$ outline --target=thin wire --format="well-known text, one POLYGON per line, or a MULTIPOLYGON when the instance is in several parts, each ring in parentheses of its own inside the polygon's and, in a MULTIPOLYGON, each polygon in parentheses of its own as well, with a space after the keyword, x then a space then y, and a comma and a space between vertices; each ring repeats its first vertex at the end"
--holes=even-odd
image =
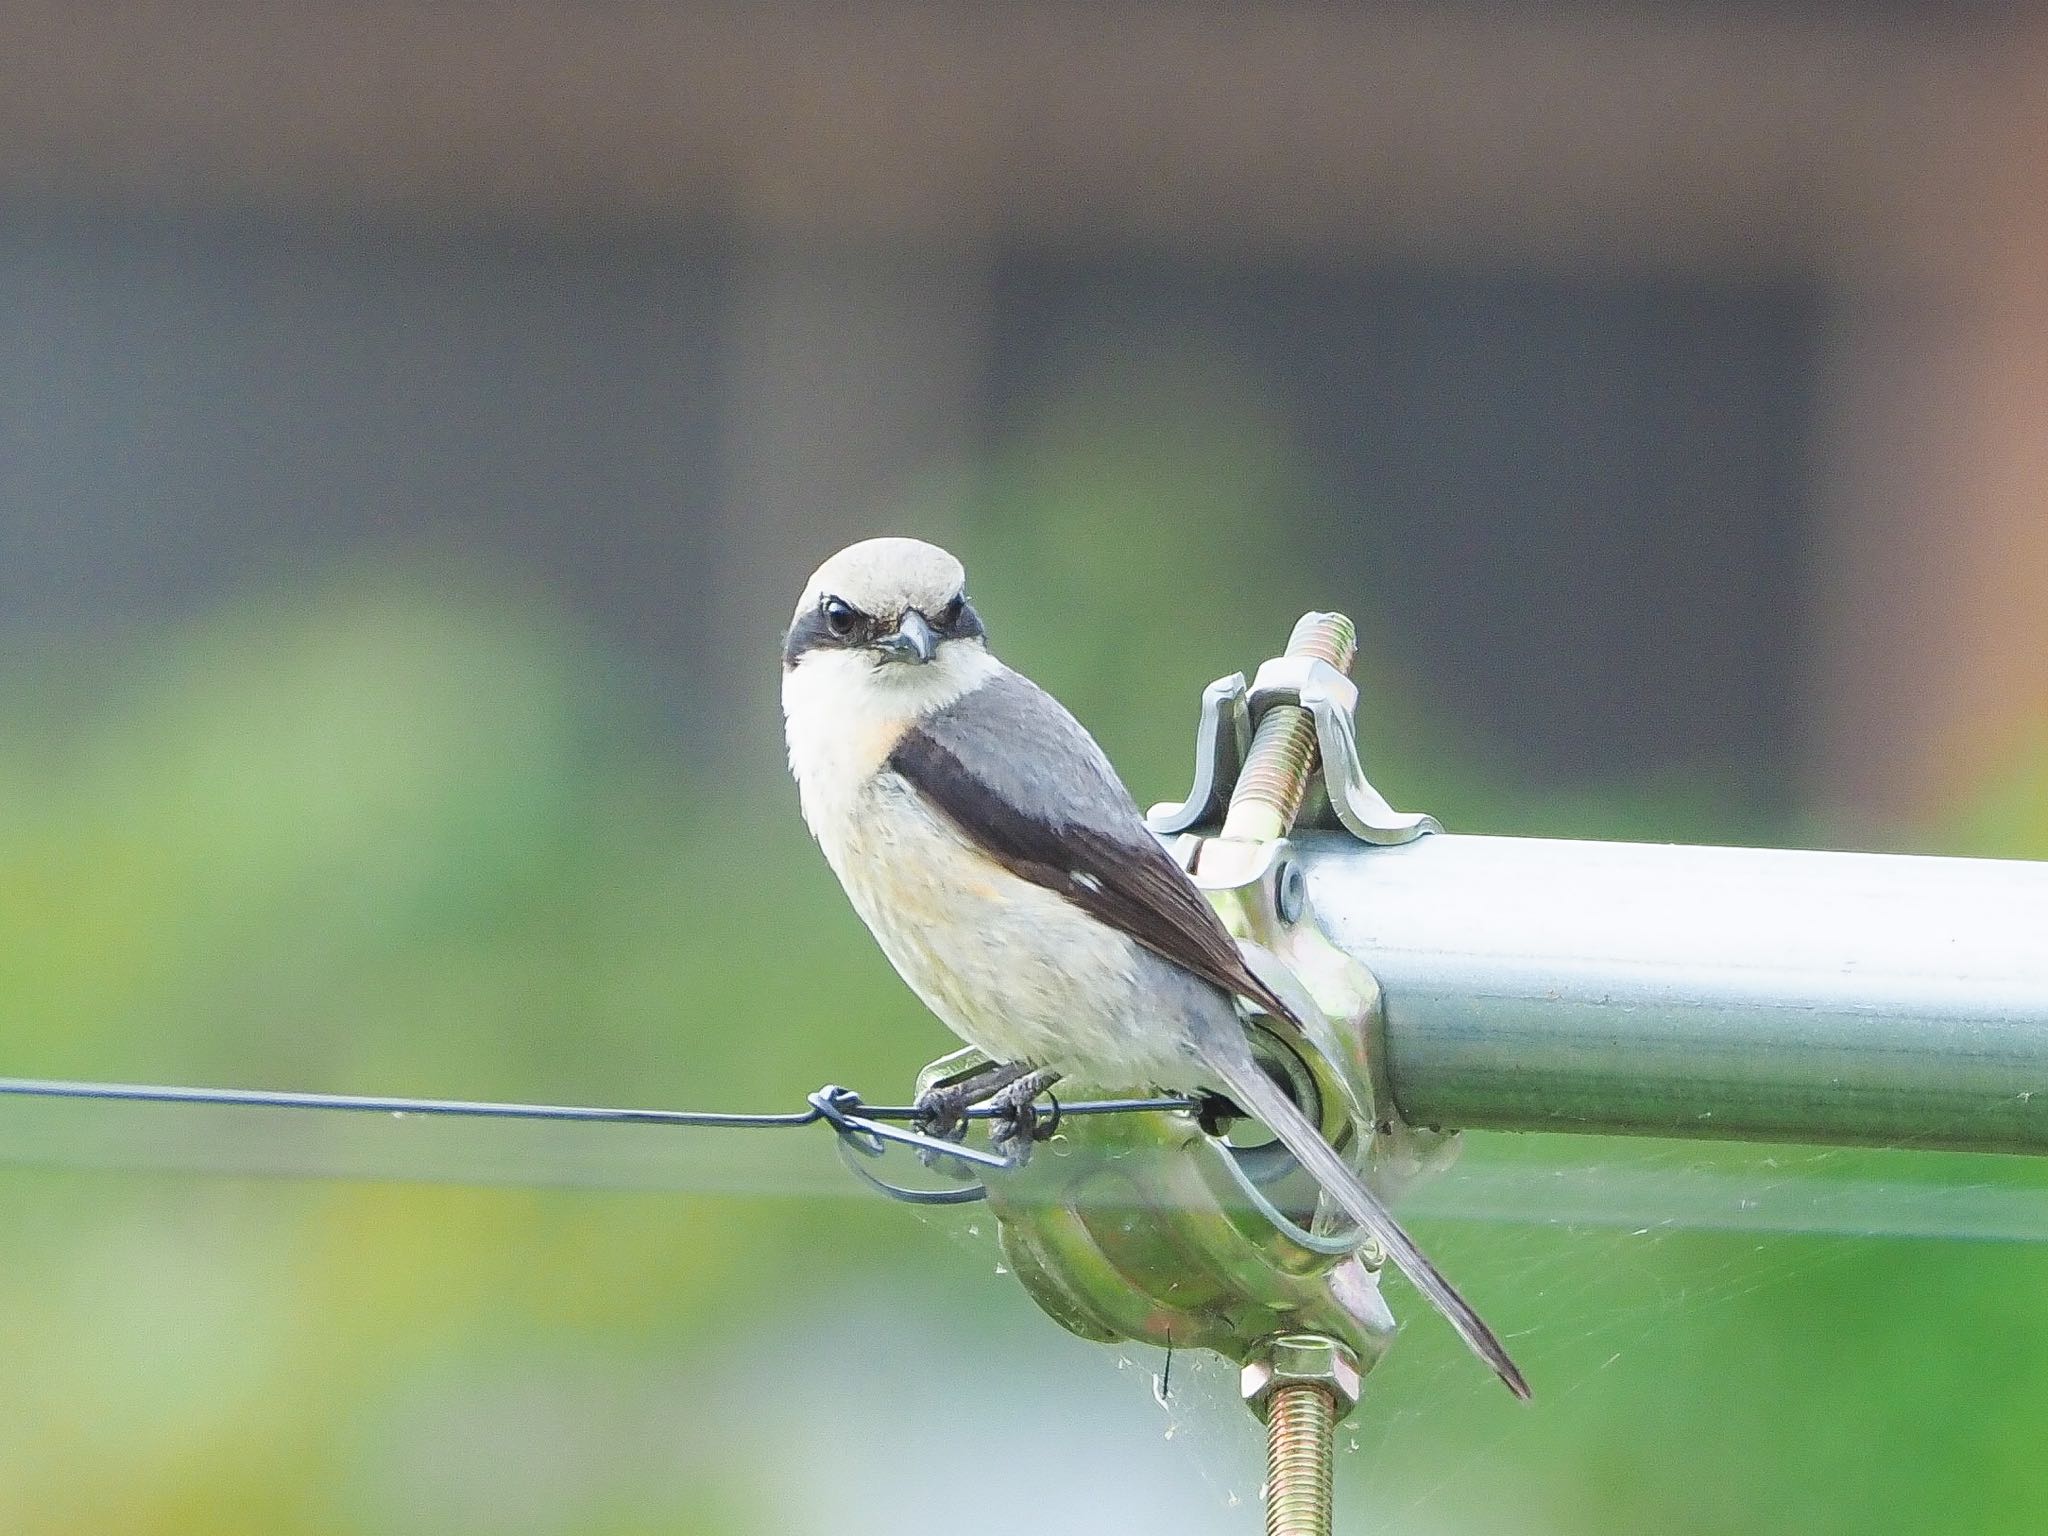
MULTIPOLYGON (((0 1096, 376 1114, 635 1124, 698 1128, 779 1129, 825 1123, 833 1129, 844 1152, 879 1158, 888 1144, 910 1147, 925 1155, 1002 1171, 1018 1167, 1018 1160, 904 1127, 925 1117, 915 1106, 869 1106, 852 1090, 831 1084, 809 1095, 807 1109, 780 1113, 743 1113, 410 1098, 0 1077, 0 1096)), ((1069 1104, 1053 1101, 1054 1124, 1061 1116, 1197 1109, 1198 1101, 1173 1096, 1083 1101, 1069 1104)), ((938 1190, 901 1186, 880 1178, 847 1156, 848 1166, 863 1180, 893 1198, 914 1203, 962 1203, 982 1198, 986 1191, 976 1182, 938 1190)), ((1000 1119, 1006 1111, 983 1104, 963 1111, 969 1119, 1000 1119)))
MULTIPOLYGON (((0 1095, 401 1114, 431 1114, 492 1118, 640 1123, 706 1127, 775 1128, 808 1125, 830 1117, 817 1106, 784 1113, 740 1113, 451 1100, 55 1080, 0 1078, 0 1095)), ((1199 1107, 1199 1101, 1177 1097, 1151 1097, 1060 1103, 1062 1115, 1088 1115, 1148 1111, 1182 1111, 1199 1107)), ((910 1122, 922 1117, 915 1106, 870 1106, 852 1090, 830 1089, 867 1119, 910 1122)), ((967 1119, 995 1118, 1002 1111, 982 1104, 962 1111, 967 1119)))
POLYGON ((134 1084, 0 1078, 0 1094, 17 1096, 413 1115, 439 1115, 490 1118, 766 1128, 811 1124, 824 1117, 816 1108, 781 1114, 745 1114, 344 1095, 134 1084))

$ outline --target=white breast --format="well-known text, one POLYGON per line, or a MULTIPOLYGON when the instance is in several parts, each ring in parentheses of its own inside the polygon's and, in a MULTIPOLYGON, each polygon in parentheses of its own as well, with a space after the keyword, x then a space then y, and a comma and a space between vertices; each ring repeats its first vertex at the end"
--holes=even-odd
POLYGON ((998 1059, 1053 1065, 1099 1073, 1135 1065, 1131 1048, 1142 1037, 1130 1015, 1136 987, 1135 946, 1051 892, 1011 874, 978 851, 893 774, 875 779, 854 836, 827 850, 857 910, 905 980, 954 1032, 998 1059))
POLYGON ((848 706, 847 677, 805 676, 813 657, 787 675, 784 691, 791 761, 807 822, 856 909, 906 983, 957 1035, 998 1059, 1056 1066, 1104 1087, 1165 1081, 1180 1054, 1167 1045, 1171 1033, 1145 1020, 1144 954, 1133 942, 1048 890, 1012 874, 986 855, 883 763, 915 715, 848 706))

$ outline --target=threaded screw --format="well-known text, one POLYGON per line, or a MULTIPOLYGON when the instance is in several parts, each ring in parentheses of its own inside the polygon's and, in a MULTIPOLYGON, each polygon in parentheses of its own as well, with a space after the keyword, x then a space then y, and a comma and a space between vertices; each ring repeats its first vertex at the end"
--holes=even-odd
POLYGON ((1334 1425, 1357 1405, 1362 1387, 1362 1371, 1357 1356, 1340 1341, 1322 1334, 1282 1334, 1262 1342, 1242 1369, 1241 1386, 1246 1402, 1267 1424, 1266 1530, 1269 1536, 1330 1536, 1333 1517, 1334 1425))
POLYGON ((1274 1388, 1269 1401, 1265 1530, 1268 1536, 1330 1536, 1333 1523, 1333 1464, 1336 1405, 1329 1391, 1317 1385, 1303 1384, 1274 1388))
MULTIPOLYGON (((1289 834, 1309 786, 1317 746, 1313 715, 1298 705, 1278 705, 1267 710, 1261 720, 1243 770, 1236 785, 1222 831, 1223 837, 1265 842, 1289 834)), ((1338 612, 1310 612, 1296 622, 1285 654, 1320 660, 1348 675, 1356 654, 1356 628, 1349 618, 1338 612)))

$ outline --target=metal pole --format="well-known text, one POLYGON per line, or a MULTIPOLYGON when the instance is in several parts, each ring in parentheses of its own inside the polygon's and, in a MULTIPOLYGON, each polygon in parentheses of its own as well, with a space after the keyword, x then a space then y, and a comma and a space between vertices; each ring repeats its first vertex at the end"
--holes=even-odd
POLYGON ((1435 835, 1395 847, 1368 847, 1340 834, 1298 834, 1314 914, 1336 942, 1375 972, 1385 993, 1385 1061, 1396 1105, 1411 1123, 1473 1129, 1542 1130, 1880 1144, 2021 1152, 2048 1152, 2048 863, 1435 835))

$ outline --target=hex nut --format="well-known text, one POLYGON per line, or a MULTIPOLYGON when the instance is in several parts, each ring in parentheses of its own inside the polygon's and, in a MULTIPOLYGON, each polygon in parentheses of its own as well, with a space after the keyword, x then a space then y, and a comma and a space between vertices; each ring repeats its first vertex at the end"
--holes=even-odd
POLYGON ((1241 1369, 1241 1395, 1254 1412, 1264 1419, 1272 1393, 1284 1386, 1311 1385, 1327 1391, 1335 1402, 1339 1419, 1357 1405, 1362 1392, 1362 1372, 1356 1356, 1339 1341, 1318 1335, 1293 1334, 1276 1336, 1264 1342, 1241 1369))

